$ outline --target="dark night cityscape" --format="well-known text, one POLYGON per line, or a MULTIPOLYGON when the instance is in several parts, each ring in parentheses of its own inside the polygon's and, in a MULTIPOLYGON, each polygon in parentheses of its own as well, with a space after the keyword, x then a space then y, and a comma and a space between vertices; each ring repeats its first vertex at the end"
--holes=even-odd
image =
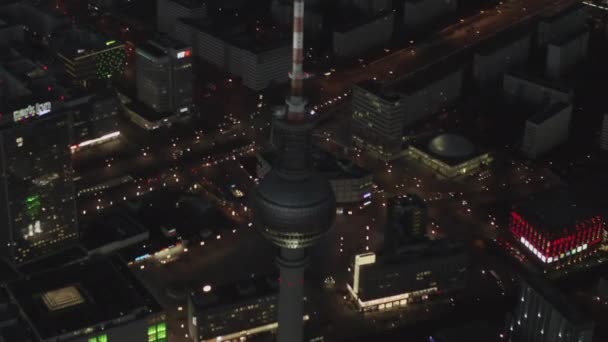
POLYGON ((608 0, 0 0, 0 342, 377 342, 608 342, 608 85, 608 0))

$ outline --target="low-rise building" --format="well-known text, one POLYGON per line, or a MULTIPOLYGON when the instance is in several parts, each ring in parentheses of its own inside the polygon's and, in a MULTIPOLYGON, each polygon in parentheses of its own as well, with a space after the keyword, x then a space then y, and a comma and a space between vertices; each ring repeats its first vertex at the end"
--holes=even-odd
POLYGON ((438 176, 449 178, 466 175, 473 174, 479 171, 483 167, 488 165, 494 160, 490 153, 479 148, 463 136, 446 132, 445 134, 434 134, 418 139, 410 145, 408 151, 409 157, 420 162, 435 171, 438 176))
MULTIPOLYGON (((205 284, 190 291, 188 297, 188 331, 195 341, 207 342, 224 341, 238 341, 257 334, 274 331, 278 327, 277 316, 278 287, 279 283, 277 276, 257 277, 221 286, 205 284)), ((305 315, 302 319, 307 320, 309 316, 305 315)))
POLYGON ((562 41, 573 34, 582 30, 585 29, 588 16, 588 11, 585 5, 581 3, 577 3, 563 10, 559 10, 550 12, 538 23, 536 46, 543 48, 552 43, 562 41))
POLYGON ((55 269, 32 275, 26 278, 10 282, 7 287, 11 300, 18 308, 23 320, 38 342, 64 341, 77 342, 97 342, 120 341, 145 342, 168 342, 168 332, 164 314, 159 304, 123 263, 115 259, 98 259, 71 264, 55 269))
POLYGON ((351 267, 352 277, 347 284, 348 293, 362 312, 381 311, 395 309, 438 296, 453 293, 463 289, 466 285, 466 275, 469 263, 469 257, 461 244, 442 240, 435 240, 406 245, 394 253, 377 255, 373 253, 360 254, 355 256, 351 267))

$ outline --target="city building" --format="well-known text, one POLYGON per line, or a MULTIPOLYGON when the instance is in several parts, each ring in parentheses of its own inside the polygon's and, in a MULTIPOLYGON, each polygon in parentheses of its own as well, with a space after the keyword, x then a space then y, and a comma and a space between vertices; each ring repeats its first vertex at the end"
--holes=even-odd
POLYGON ((608 151, 608 114, 604 114, 603 118, 601 131, 600 134, 600 148, 605 151, 608 151))
POLYGON ((527 27, 524 27, 525 30, 512 30, 495 36, 491 42, 485 45, 475 53, 473 61, 473 77, 478 87, 483 90, 498 86, 503 77, 503 74, 513 68, 523 64, 529 59, 530 51, 531 37, 527 27))
MULTIPOLYGON (((257 277, 233 284, 229 284, 217 287, 206 284, 189 292, 188 299, 188 331, 195 341, 207 342, 224 341, 239 341, 257 334, 277 331, 277 318, 278 282, 276 276, 257 277)), ((304 321, 309 316, 303 316, 304 321)))
POLYGON ((192 111, 192 81, 193 77, 192 64, 192 47, 163 35, 136 48, 136 72, 137 94, 138 100, 158 113, 163 113, 167 112, 186 116, 192 111))
POLYGON ((573 34, 584 30, 587 24, 588 12, 586 6, 580 3, 577 3, 563 10, 558 10, 547 13, 544 18, 542 18, 538 25, 536 43, 537 46, 543 48, 554 42, 562 41, 573 34))
POLYGON ((435 240, 409 244, 396 250, 395 253, 385 254, 368 253, 355 255, 351 269, 352 277, 347 284, 347 290, 359 309, 363 312, 381 311, 399 308, 416 302, 428 300, 441 295, 450 294, 462 290, 466 285, 466 275, 469 263, 469 257, 461 244, 444 240, 435 240))
POLYGON ((567 73, 571 71, 578 65, 586 59, 588 53, 589 31, 586 29, 575 33, 561 40, 557 40, 548 45, 547 53, 546 72, 547 76, 553 79, 558 79, 567 73))
POLYGON ((403 128, 405 124, 405 116, 402 101, 400 94, 378 82, 369 80, 354 85, 352 91, 352 126, 353 140, 356 145, 375 152, 378 155, 385 160, 389 160, 397 157, 402 150, 403 128))
POLYGON ((272 83, 282 83, 288 80, 289 66, 291 62, 290 55, 291 47, 284 31, 261 27, 256 30, 240 22, 235 22, 235 16, 223 22, 212 22, 208 20, 202 20, 186 18, 179 19, 176 25, 176 33, 179 38, 192 47, 193 54, 215 66, 241 78, 244 85, 249 88, 258 91, 264 89, 272 83))
POLYGON ((97 84, 106 84, 108 79, 113 77, 122 75, 125 69, 126 57, 125 45, 117 40, 105 37, 100 34, 80 29, 69 29, 60 33, 53 40, 52 45, 55 50, 59 59, 64 65, 65 71, 68 76, 74 83, 86 88, 91 87, 97 84))
POLYGON ((558 82, 548 81, 527 72, 517 71, 505 73, 503 83, 503 95, 507 103, 523 104, 540 107, 551 105, 558 103, 571 103, 573 99, 574 94, 572 89, 563 85, 558 82))
POLYGON ((119 138, 121 133, 118 127, 118 116, 122 111, 122 107, 118 96, 112 91, 108 89, 105 89, 80 97, 64 101, 62 108, 67 111, 71 112, 73 116, 72 135, 72 144, 69 148, 74 152, 89 147, 105 143, 119 138))
POLYGON ((13 23, 9 23, 1 19, 0 20, 0 46, 9 46, 24 42, 24 30, 23 26, 13 23))
POLYGON ((373 17, 365 16, 360 20, 356 20, 351 16, 346 16, 347 21, 335 28, 333 34, 333 51, 336 56, 343 57, 354 57, 361 53, 373 47, 382 46, 390 41, 394 27, 394 12, 390 11, 379 13, 373 17))
POLYGON ((463 136, 451 133, 439 133, 425 136, 411 143, 408 149, 408 153, 409 157, 427 166, 436 172, 436 174, 447 178, 473 174, 477 172, 482 168, 488 165, 494 160, 490 153, 479 148, 463 136))
POLYGON ((558 290, 555 286, 539 276, 527 275, 520 280, 519 300, 513 316, 509 324, 510 342, 593 342, 594 325, 593 321, 587 317, 563 295, 558 290))
POLYGON ((387 204, 388 212, 385 227, 384 241, 385 251, 392 251, 404 244, 419 241, 426 239, 426 229, 428 218, 426 205, 422 198, 415 194, 409 194, 404 196, 394 197, 389 199, 387 204))
POLYGON ((508 222, 509 230, 513 236, 536 263, 546 268, 559 269, 577 263, 590 256, 595 254, 603 238, 605 226, 604 218, 598 214, 587 204, 581 203, 565 190, 558 190, 541 193, 533 196, 527 201, 518 205, 511 211, 508 222))
POLYGON ((430 72, 418 73, 395 84, 387 85, 372 81, 365 81, 353 86, 352 105, 353 114, 352 119, 352 126, 353 140, 355 144, 377 155, 380 159, 387 160, 395 159, 403 154, 403 135, 406 128, 437 113, 440 109, 450 105, 462 96, 463 72, 461 68, 454 68, 452 64, 438 66, 430 72))
POLYGON ((536 114, 526 121, 522 146, 523 153, 526 157, 534 159, 557 146, 567 141, 569 135, 572 112, 572 105, 565 103, 555 103, 544 108, 536 114))
POLYGON ((205 18, 207 15, 207 7, 205 1, 189 0, 156 0, 157 8, 157 30, 175 38, 180 39, 176 33, 175 29, 177 21, 181 18, 205 18))
POLYGON ((53 113, 53 105, 56 101, 36 102, 22 108, 13 110, 11 115, 3 115, 0 124, 0 181, 1 185, 0 208, 0 221, 3 228, 0 232, 1 254, 15 264, 22 264, 64 249, 73 245, 78 238, 77 217, 75 201, 74 177, 70 150, 72 117, 67 113, 53 113))
POLYGON ((104 342, 119 341, 142 342, 168 342, 168 334, 165 316, 159 304, 124 264, 116 259, 97 259, 84 262, 75 263, 29 276, 25 278, 9 282, 7 287, 11 300, 18 308, 21 317, 38 342, 64 341, 77 342, 104 342))
MULTIPOLYGON (((313 160, 313 164, 316 170, 322 175, 329 180, 335 195, 336 202, 340 204, 359 203, 366 203, 371 201, 373 189, 373 177, 372 173, 358 166, 349 160, 343 159, 338 159, 329 153, 317 147, 312 150, 313 160)), ((271 151, 257 154, 257 174, 258 178, 263 178, 272 169, 272 165, 277 161, 278 153, 271 151)))
POLYGON ((458 5, 457 0, 404 0, 403 21, 405 27, 410 30, 419 30, 427 28, 457 9, 458 5))

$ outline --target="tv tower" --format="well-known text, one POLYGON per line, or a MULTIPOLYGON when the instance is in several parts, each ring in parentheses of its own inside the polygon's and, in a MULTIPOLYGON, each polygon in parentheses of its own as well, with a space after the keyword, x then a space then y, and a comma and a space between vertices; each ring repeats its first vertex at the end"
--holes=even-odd
POLYGON ((278 342, 303 342, 303 275, 308 262, 306 248, 316 243, 319 238, 334 225, 336 210, 335 197, 329 182, 314 171, 311 152, 311 134, 315 123, 305 110, 307 102, 303 95, 303 81, 306 76, 303 71, 303 56, 304 0, 294 0, 293 47, 292 69, 290 73, 291 81, 291 93, 287 100, 287 115, 274 120, 274 133, 277 137, 278 158, 272 170, 261 181, 252 193, 250 198, 255 226, 267 239, 280 248, 280 252, 276 260, 280 272, 278 310, 278 342))

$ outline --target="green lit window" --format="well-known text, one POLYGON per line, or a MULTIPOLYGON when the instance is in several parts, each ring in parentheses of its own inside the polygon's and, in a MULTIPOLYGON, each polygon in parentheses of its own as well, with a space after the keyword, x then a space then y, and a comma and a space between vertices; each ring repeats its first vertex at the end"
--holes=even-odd
POLYGON ((100 335, 96 337, 92 337, 88 339, 88 342, 108 342, 108 338, 107 335, 103 334, 105 335, 100 335))
POLYGON ((167 342, 168 340, 166 323, 163 322, 158 324, 148 327, 148 342, 167 342))

